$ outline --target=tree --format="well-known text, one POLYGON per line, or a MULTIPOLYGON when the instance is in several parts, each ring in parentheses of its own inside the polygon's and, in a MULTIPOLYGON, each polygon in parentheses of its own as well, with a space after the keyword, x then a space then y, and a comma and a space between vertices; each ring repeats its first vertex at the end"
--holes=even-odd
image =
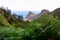
POLYGON ((17 19, 18 21, 22 21, 23 20, 23 16, 19 15, 18 14, 17 19))

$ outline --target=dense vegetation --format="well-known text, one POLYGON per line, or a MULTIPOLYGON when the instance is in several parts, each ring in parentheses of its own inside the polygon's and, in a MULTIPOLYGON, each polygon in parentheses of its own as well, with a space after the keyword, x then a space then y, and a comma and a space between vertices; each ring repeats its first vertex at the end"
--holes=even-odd
POLYGON ((57 16, 54 17, 52 14, 45 14, 41 15, 39 19, 35 20, 34 20, 31 22, 27 21, 23 21, 23 17, 21 15, 11 14, 11 11, 8 9, 0 8, 0 40, 60 40, 60 18, 59 20, 57 16))

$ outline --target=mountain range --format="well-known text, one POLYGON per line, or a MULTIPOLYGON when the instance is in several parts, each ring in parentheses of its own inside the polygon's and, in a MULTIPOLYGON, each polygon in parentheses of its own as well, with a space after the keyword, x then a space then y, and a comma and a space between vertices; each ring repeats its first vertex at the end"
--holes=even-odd
MULTIPOLYGON (((11 12, 14 13, 18 15, 22 15, 25 20, 26 17, 29 13, 29 11, 20 11, 16 10, 11 12)), ((30 11, 33 12, 35 14, 37 14, 41 11, 30 11)))
POLYGON ((38 19, 41 15, 45 14, 49 13, 47 14, 51 14, 55 17, 56 15, 59 19, 60 17, 60 8, 58 8, 54 10, 50 12, 51 11, 44 9, 40 11, 42 12, 36 11, 31 12, 33 11, 13 11, 13 12, 18 14, 16 15, 23 15, 24 19, 24 21, 30 21, 38 19))
POLYGON ((38 19, 40 16, 40 15, 45 14, 51 12, 49 10, 43 9, 40 13, 36 14, 35 14, 32 12, 30 10, 24 21, 28 21, 26 20, 30 21, 38 19))

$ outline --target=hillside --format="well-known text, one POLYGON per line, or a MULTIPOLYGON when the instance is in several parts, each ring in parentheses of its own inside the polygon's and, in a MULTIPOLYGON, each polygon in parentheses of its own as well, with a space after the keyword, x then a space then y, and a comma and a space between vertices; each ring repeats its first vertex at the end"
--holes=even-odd
POLYGON ((60 12, 60 9, 57 10, 56 11, 53 10, 52 12, 48 11, 48 10, 45 10, 45 9, 41 11, 41 13, 38 14, 35 14, 30 11, 29 11, 29 13, 26 18, 27 20, 25 21, 23 20, 23 17, 21 15, 11 14, 11 10, 8 9, 7 10, 3 8, 0 8, 0 40, 60 40, 60 20, 58 19, 59 16, 58 16, 60 12), (56 17, 57 15, 58 17, 56 17), (58 14, 58 15, 57 14, 58 14), (31 22, 30 22, 31 21, 31 22))
POLYGON ((6 19, 1 13, 0 15, 0 25, 5 25, 6 26, 11 25, 9 23, 6 19))
POLYGON ((54 10, 50 13, 52 13, 54 17, 58 17, 59 20, 60 18, 60 8, 58 8, 54 10))

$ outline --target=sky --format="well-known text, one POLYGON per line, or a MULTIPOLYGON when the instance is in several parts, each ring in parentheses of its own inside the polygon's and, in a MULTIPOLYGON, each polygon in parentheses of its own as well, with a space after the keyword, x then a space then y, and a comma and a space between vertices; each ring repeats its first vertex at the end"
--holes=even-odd
POLYGON ((60 0, 0 0, 0 8, 2 6, 7 7, 13 11, 17 11, 15 10, 20 11, 41 11, 42 9, 46 9, 52 11, 55 9, 60 7, 60 0))

